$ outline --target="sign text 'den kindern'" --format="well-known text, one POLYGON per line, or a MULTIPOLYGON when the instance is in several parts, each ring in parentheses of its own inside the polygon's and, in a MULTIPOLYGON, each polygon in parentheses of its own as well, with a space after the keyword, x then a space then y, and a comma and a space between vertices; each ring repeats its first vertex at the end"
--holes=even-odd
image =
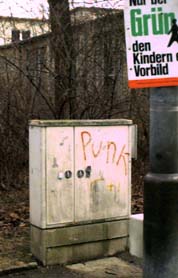
MULTIPOLYGON (((176 15, 176 9, 167 9, 168 4, 166 0, 129 0, 125 14, 126 34, 128 64, 128 73, 131 86, 130 87, 146 87, 161 86, 163 83, 160 78, 169 78, 178 62, 178 29, 176 15), (148 85, 147 79, 153 79, 153 82, 151 86, 145 86, 148 85), (177 52, 171 50, 173 45, 175 49, 175 43, 177 46, 177 52), (129 29, 128 26, 128 21, 129 23, 129 29)), ((178 79, 174 78, 176 81, 178 83, 178 79)), ((174 0, 171 1, 173 4, 174 0)))

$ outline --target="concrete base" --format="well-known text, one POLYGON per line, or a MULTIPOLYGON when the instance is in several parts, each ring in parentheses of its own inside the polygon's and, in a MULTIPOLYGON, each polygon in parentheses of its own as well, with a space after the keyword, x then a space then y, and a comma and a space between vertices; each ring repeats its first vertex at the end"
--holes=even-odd
POLYGON ((55 228, 47 229, 41 229, 35 226, 31 226, 31 250, 33 255, 45 265, 50 265, 66 263, 70 263, 79 262, 105 256, 112 256, 118 252, 123 251, 128 247, 128 220, 126 219, 124 220, 110 221, 102 223, 95 223, 83 225, 66 227, 55 228))
POLYGON ((143 214, 135 214, 130 217, 129 228, 129 244, 130 254, 140 258, 144 257, 143 256, 143 218, 144 218, 143 214))

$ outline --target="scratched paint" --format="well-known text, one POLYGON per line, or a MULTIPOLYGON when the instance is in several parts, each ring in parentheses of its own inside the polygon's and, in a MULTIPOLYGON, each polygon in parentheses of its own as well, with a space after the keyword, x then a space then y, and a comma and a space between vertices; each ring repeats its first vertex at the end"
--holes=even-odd
POLYGON ((102 191, 105 187, 109 192, 117 191, 118 193, 120 190, 120 183, 119 183, 116 185, 112 184, 112 183, 105 185, 104 179, 102 178, 97 179, 93 180, 90 184, 90 189, 93 191, 95 191, 95 187, 96 188, 98 183, 104 182, 102 183, 103 185, 102 191))
POLYGON ((46 190, 47 188, 46 197, 46 221, 48 225, 56 225, 56 223, 67 223, 73 221, 74 193, 73 182, 75 172, 73 164, 73 130, 70 128, 61 128, 51 127, 46 129, 46 139, 45 141, 47 153, 46 156, 46 190))
MULTIPOLYGON (((106 185, 105 184, 104 178, 100 178, 93 180, 90 184, 90 189, 94 191, 96 190, 94 189, 98 187, 96 186, 100 183, 102 183, 103 189, 102 187, 102 191, 104 188, 104 186, 107 190, 111 192, 116 190, 117 186, 111 183, 106 185)), ((119 183, 118 185, 118 192, 119 190, 119 183)))
POLYGON ((99 178, 94 180, 90 183, 91 190, 96 184, 97 186, 97 183, 102 182, 105 180, 103 178, 99 178))
POLYGON ((57 159, 55 156, 53 159, 53 162, 52 167, 54 168, 58 168, 57 159))

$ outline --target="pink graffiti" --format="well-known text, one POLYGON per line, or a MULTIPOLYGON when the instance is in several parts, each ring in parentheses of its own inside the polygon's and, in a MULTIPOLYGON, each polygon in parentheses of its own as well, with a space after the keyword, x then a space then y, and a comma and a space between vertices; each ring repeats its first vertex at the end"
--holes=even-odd
POLYGON ((113 141, 109 141, 105 142, 101 141, 100 142, 96 144, 96 143, 90 132, 86 131, 82 131, 81 134, 82 147, 83 153, 83 157, 86 162, 87 158, 87 154, 92 154, 93 157, 96 158, 103 154, 104 151, 106 154, 106 164, 112 163, 113 164, 115 163, 118 167, 123 162, 125 175, 129 174, 128 173, 128 167, 127 158, 129 154, 126 150, 126 144, 123 145, 121 149, 117 147, 117 143, 113 141))

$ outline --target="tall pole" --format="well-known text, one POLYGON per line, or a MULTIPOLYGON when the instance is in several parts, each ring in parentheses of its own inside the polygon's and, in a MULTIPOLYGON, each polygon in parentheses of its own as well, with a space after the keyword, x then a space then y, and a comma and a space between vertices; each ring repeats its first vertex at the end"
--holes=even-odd
POLYGON ((147 174, 145 178, 144 191, 144 278, 174 278, 178 277, 178 87, 164 87, 162 88, 154 88, 150 90, 150 173, 147 174))

